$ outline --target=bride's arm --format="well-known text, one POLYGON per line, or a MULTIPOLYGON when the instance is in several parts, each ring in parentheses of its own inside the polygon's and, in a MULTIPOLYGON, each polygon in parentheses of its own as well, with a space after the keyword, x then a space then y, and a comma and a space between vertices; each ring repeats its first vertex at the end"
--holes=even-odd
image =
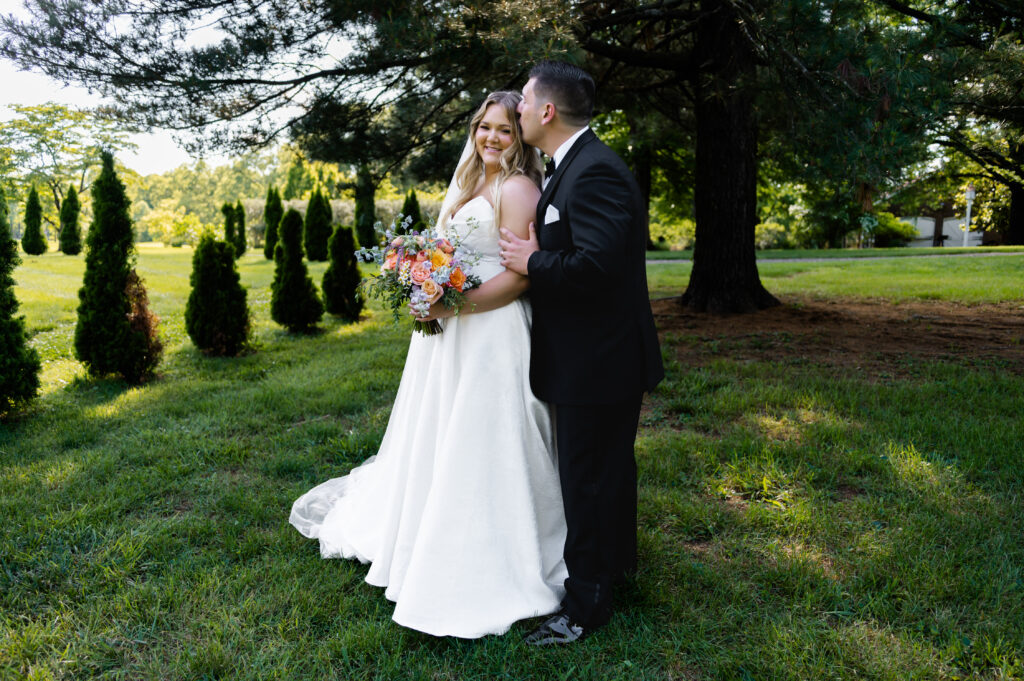
MULTIPOLYGON (((510 230, 523 239, 528 237, 530 223, 536 220, 536 208, 540 195, 539 189, 528 179, 522 176, 516 176, 506 180, 502 186, 501 207, 501 227, 510 230)), ((467 292, 465 305, 459 314, 487 312, 507 305, 515 300, 529 288, 529 278, 509 270, 496 275, 478 287, 467 292)), ((450 316, 454 313, 438 302, 431 306, 430 315, 419 319, 433 319, 450 316)))

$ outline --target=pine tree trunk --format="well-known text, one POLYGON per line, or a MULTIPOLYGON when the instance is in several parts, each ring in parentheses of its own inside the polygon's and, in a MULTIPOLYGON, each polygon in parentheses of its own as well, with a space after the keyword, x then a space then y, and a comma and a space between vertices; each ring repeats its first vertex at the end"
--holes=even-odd
POLYGON ((719 0, 704 0, 700 7, 704 13, 695 48, 695 62, 710 65, 694 84, 696 95, 696 171, 695 194, 696 231, 693 268, 688 287, 679 302, 690 309, 722 314, 749 312, 780 304, 760 283, 756 264, 754 231, 756 223, 756 127, 753 119, 751 95, 746 79, 753 76, 754 64, 737 21, 728 4, 719 0))
POLYGON ((1009 186, 1010 192, 1009 224, 1004 243, 1007 245, 1024 245, 1024 185, 1018 184, 1012 184, 1009 186))

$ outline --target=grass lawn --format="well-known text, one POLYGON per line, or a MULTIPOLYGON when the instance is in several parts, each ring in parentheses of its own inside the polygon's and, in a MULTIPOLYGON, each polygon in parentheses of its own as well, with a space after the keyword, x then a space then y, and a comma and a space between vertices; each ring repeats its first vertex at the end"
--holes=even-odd
MULTIPOLYGON (((989 247, 915 247, 847 249, 794 249, 760 250, 756 254, 758 260, 787 259, 830 259, 896 257, 905 257, 929 255, 943 255, 964 254, 973 255, 1017 253, 1024 253, 1024 246, 1005 246, 989 247)), ((668 251, 656 250, 647 252, 647 260, 692 260, 693 254, 692 250, 668 251)))
MULTIPOLYGON (((1022 482, 1024 375, 997 364, 926 361, 887 379, 833 370, 809 356, 800 361, 739 361, 720 354, 698 364, 680 361, 693 339, 673 333, 662 340, 668 379, 646 401, 637 448, 640 477, 640 573, 613 622, 584 643, 562 650, 532 650, 520 641, 532 623, 519 623, 508 635, 473 641, 434 638, 395 626, 382 591, 364 584, 365 567, 349 561, 320 561, 317 547, 286 523, 292 500, 317 482, 342 474, 377 450, 402 368, 409 331, 376 306, 355 326, 326 319, 318 336, 288 335, 268 319, 272 264, 249 252, 239 264, 254 315, 258 352, 238 359, 210 359, 196 352, 182 329, 191 251, 142 246, 138 260, 167 348, 159 379, 142 387, 86 379, 70 350, 83 260, 54 254, 26 258, 14 275, 33 341, 44 359, 43 394, 27 413, 0 430, 0 678, 63 679, 911 679, 1024 679, 1024 486, 1022 482)), ((1023 256, 761 265, 762 278, 772 292, 823 297, 927 298, 977 303, 1024 300, 1023 256)), ((649 265, 654 297, 683 291, 690 264, 649 265)), ((311 267, 318 284, 324 264, 311 267)))

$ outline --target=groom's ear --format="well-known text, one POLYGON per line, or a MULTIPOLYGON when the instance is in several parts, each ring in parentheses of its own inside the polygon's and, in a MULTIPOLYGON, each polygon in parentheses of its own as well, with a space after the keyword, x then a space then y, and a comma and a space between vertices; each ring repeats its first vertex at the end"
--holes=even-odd
POLYGON ((554 119, 557 112, 555 105, 551 102, 547 102, 544 106, 544 111, 541 120, 542 124, 547 124, 551 123, 554 119))

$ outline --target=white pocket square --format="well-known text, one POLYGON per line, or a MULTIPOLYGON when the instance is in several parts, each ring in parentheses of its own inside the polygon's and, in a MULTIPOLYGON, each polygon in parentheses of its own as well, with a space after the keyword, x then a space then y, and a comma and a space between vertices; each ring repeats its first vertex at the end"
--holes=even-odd
POLYGON ((547 224, 558 221, 560 219, 560 215, 558 210, 554 205, 549 204, 546 208, 544 219, 544 223, 547 224))

